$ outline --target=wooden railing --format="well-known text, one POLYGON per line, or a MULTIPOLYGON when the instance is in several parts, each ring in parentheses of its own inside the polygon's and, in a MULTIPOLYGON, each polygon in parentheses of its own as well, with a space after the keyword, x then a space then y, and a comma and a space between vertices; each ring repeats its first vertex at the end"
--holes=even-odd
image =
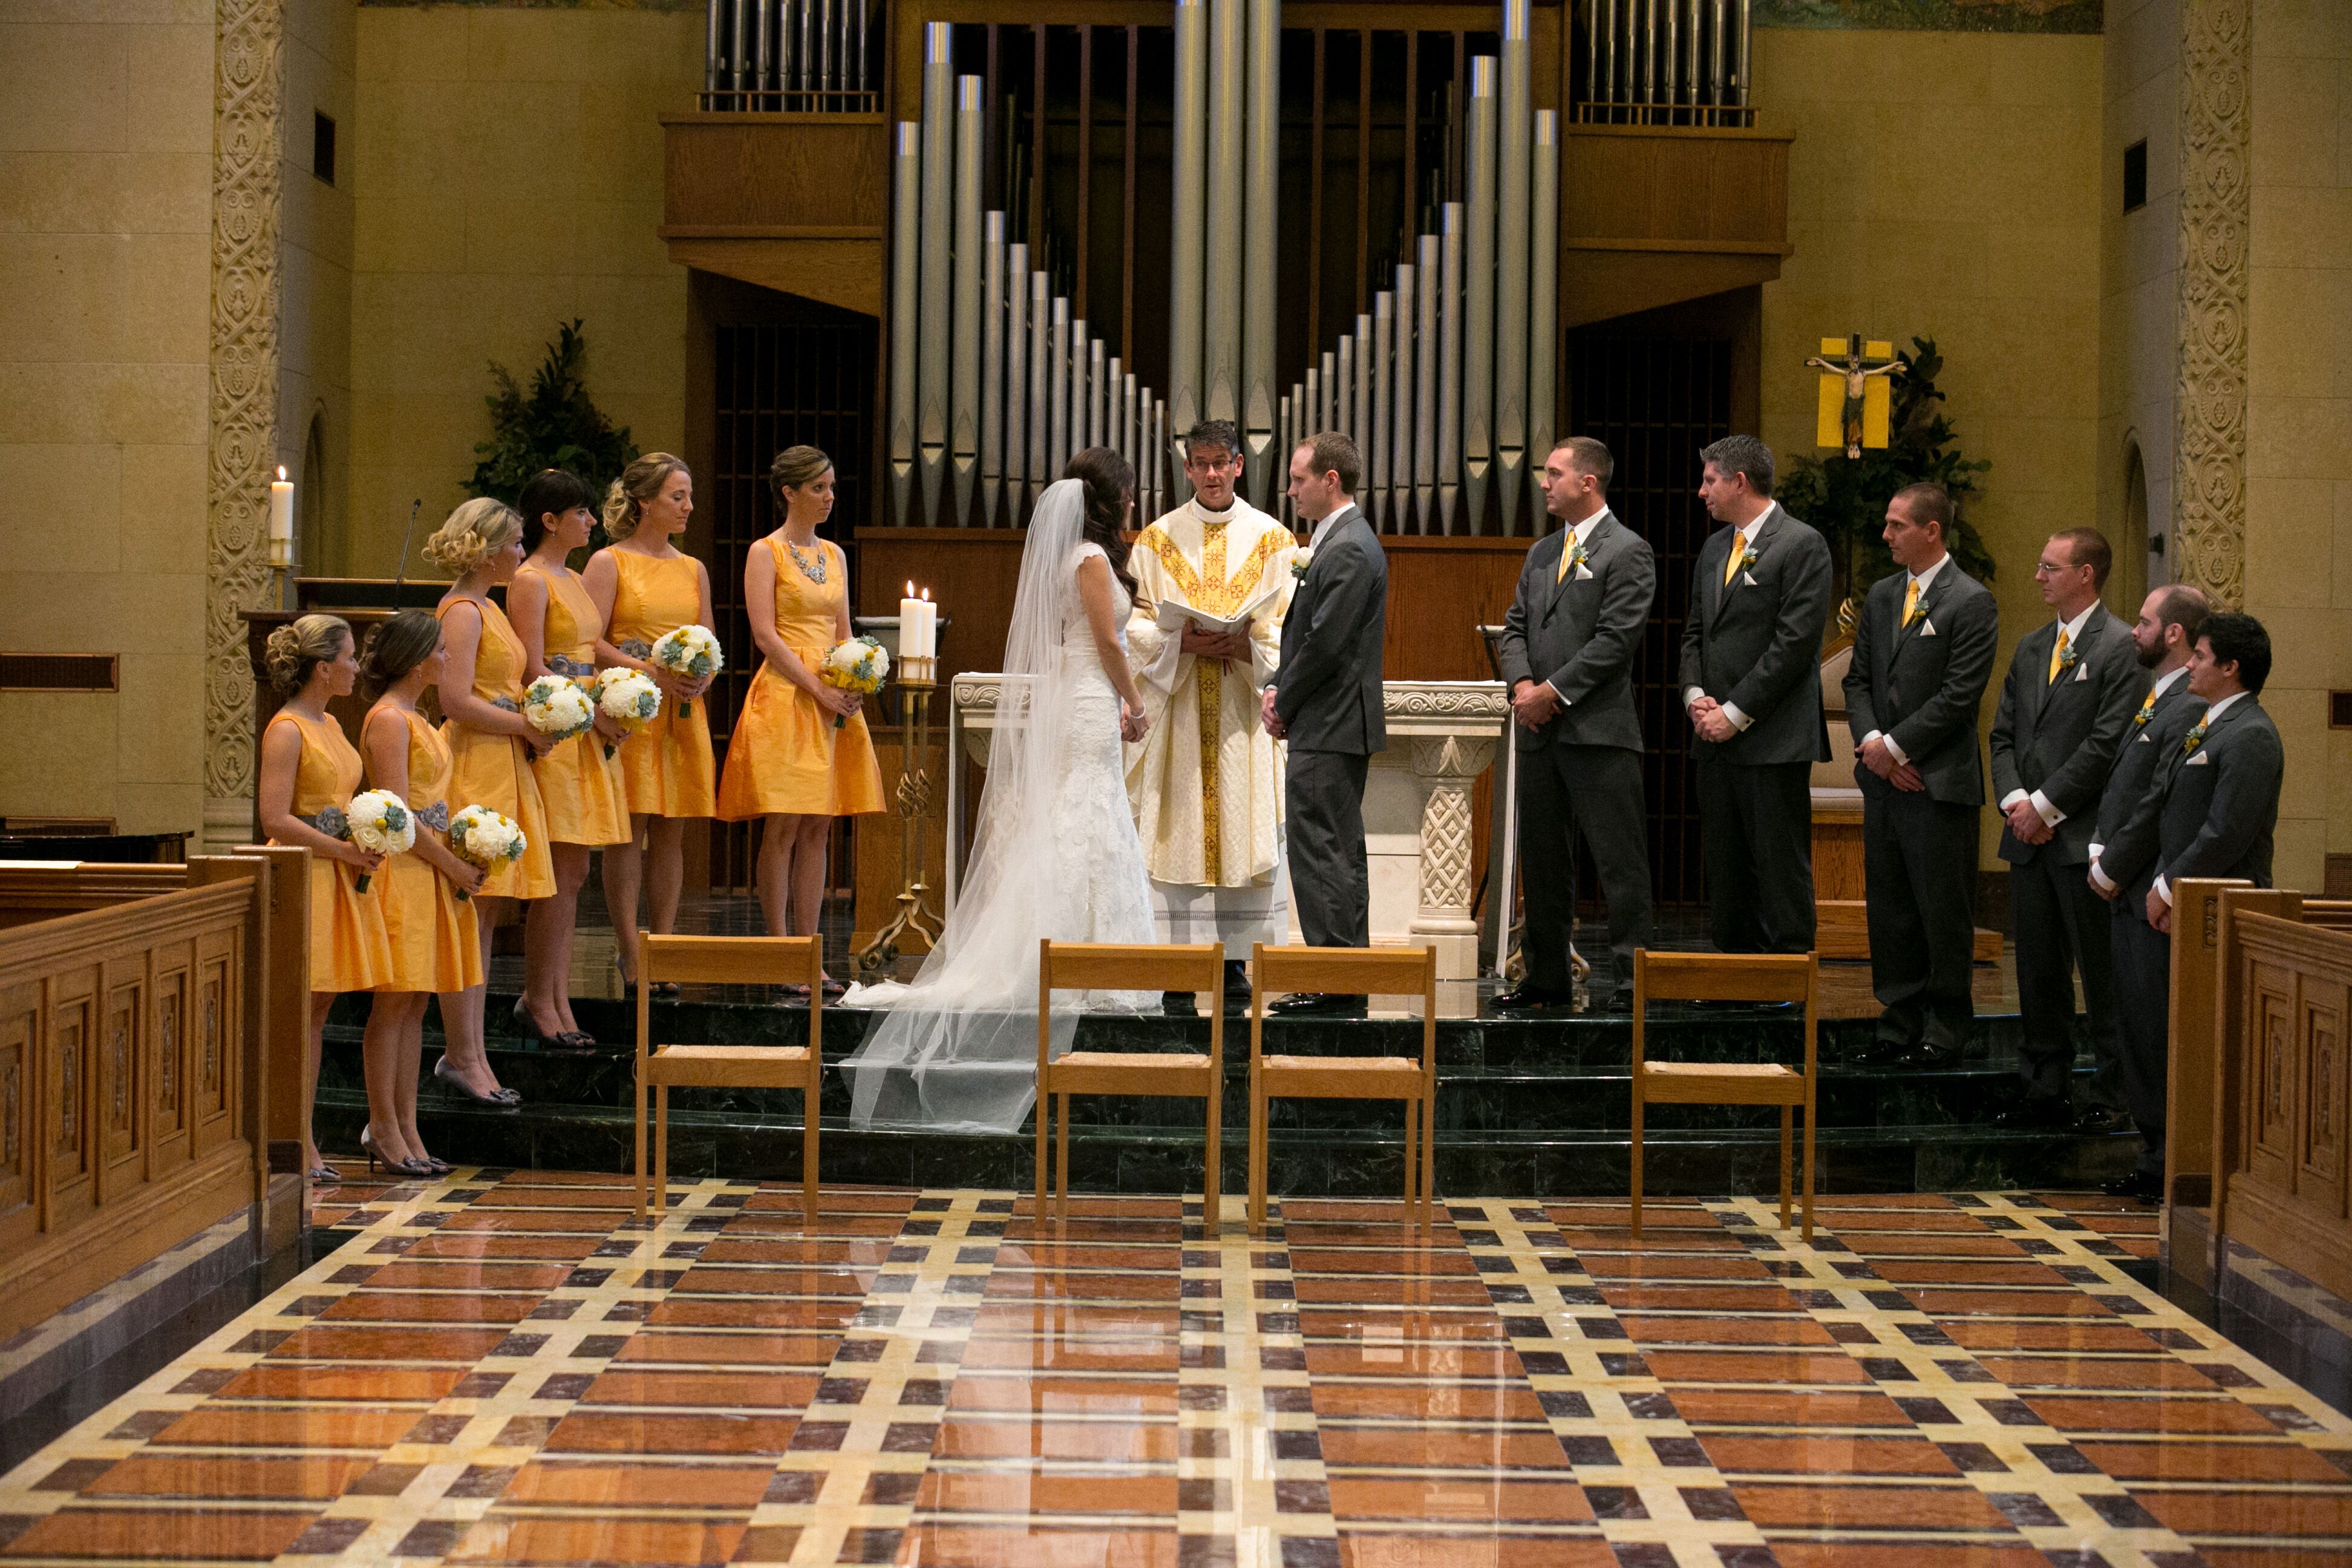
POLYGON ((2203 1226, 2173 1225, 2176 1263, 2193 1278, 2216 1281, 2231 1239, 2347 1297, 2352 1294, 2352 1079, 2347 1079, 2346 1027, 2352 1019, 2352 901, 2305 899, 2294 890, 2256 889, 2241 882, 2187 879, 2175 884, 2167 1190, 2176 1210, 2196 1215, 2203 1226))
POLYGON ((0 868, 0 908, 19 898, 53 912, 0 930, 0 1338, 32 1323, 240 1210, 254 1215, 257 1251, 299 1224, 299 1185, 271 1187, 268 1145, 289 1102, 299 1139, 307 1007, 307 855, 269 848, 166 868, 0 868))

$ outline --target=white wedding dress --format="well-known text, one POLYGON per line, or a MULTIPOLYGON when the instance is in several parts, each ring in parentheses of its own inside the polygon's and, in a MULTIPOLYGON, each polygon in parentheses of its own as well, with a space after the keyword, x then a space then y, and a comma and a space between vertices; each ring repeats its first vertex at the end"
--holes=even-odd
MULTIPOLYGON (((1076 583, 1080 564, 1105 552, 1083 540, 1083 488, 1065 479, 1044 491, 1030 525, 1003 665, 1003 683, 962 894, 912 984, 863 991, 858 1000, 882 1009, 845 1066, 856 1122, 1016 1133, 1035 1100, 1039 940, 1140 944, 1157 940, 1149 880, 1125 786, 1119 697, 1104 670, 1076 583)), ((1157 1012, 1158 993, 1057 993, 1049 1048, 1055 1058, 1069 1048, 1080 1011, 1157 1012)), ((1131 601, 1114 577, 1114 623, 1124 629, 1131 601)))

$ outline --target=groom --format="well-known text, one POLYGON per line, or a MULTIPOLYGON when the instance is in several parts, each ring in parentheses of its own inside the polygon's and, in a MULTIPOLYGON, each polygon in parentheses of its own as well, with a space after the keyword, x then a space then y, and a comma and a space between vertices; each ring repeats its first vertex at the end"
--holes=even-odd
MULTIPOLYGON (((1362 467, 1357 445, 1342 433, 1322 432, 1301 443, 1290 457, 1288 493, 1300 517, 1314 525, 1308 548, 1293 563, 1299 578, 1283 623, 1279 668, 1262 698, 1265 727, 1287 745, 1285 834, 1302 935, 1309 946, 1370 946, 1368 867, 1361 810, 1370 753, 1385 749, 1381 658, 1387 584, 1385 557, 1372 529, 1351 498, 1362 467)), ((1281 1014, 1364 1016, 1365 997, 1297 994, 1273 1005, 1281 1014)))

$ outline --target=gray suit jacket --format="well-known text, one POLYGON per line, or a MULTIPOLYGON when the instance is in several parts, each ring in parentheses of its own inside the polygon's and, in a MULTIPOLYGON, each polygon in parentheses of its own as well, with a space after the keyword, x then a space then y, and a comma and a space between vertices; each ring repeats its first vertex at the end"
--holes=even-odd
POLYGON ((2273 838, 2284 763, 2283 744, 2271 718, 2251 694, 2233 703, 2210 727, 2195 752, 2185 750, 2185 736, 2204 715, 2207 704, 2192 697, 2174 718, 2175 736, 2157 759, 2154 785, 2101 857, 2101 870, 2138 901, 2128 911, 2144 917, 2147 890, 2156 878, 2243 878, 2261 887, 2271 886, 2273 838))
POLYGON ((1287 728, 1287 744, 1294 749, 1364 755, 1385 749, 1382 661, 1387 586, 1385 555, 1363 513, 1352 505, 1326 528, 1284 618, 1275 710, 1287 728))
POLYGON ((2092 839, 2102 847, 2114 843, 2130 817, 2153 787, 2158 761, 2168 746, 2177 746, 2181 734, 2205 706, 2189 692, 2185 670, 2157 698, 2145 722, 2140 720, 2136 710, 2118 749, 2114 766, 2102 795, 2092 839))
POLYGON ((1589 577, 1559 574, 1561 558, 1574 534, 1564 527, 1540 540, 1529 550, 1497 649, 1504 679, 1514 688, 1522 679, 1549 681, 1567 704, 1552 721, 1537 730, 1516 726, 1517 742, 1521 751, 1559 744, 1611 746, 1640 752, 1644 745, 1630 674, 1655 596, 1655 571, 1652 547, 1611 512, 1600 518, 1587 542, 1589 577))
POLYGON ((1831 605, 1832 566, 1827 544, 1818 532, 1775 504, 1760 516, 1747 546, 1755 563, 1725 584, 1725 571, 1736 529, 1726 526, 1708 537, 1698 552, 1681 649, 1680 685, 1734 706, 1751 722, 1728 742, 1717 743, 1693 736, 1689 747, 1694 757, 1748 765, 1831 761, 1818 672, 1822 636, 1831 605))
MULTIPOLYGON (((1984 804, 1984 778, 1976 725, 1998 648, 1998 611, 1991 593, 1948 560, 1919 602, 1923 613, 1906 628, 1900 624, 1909 574, 1897 570, 1870 587, 1858 624, 1852 661, 1844 684, 1851 732, 1857 748, 1874 730, 1886 734, 1920 773, 1929 799, 1976 807, 1984 804)), ((1857 761, 1854 776, 1866 795, 1894 794, 1892 786, 1857 761)))
POLYGON ((2058 627, 2054 619, 2028 633, 2017 647, 2002 689, 1990 737, 1991 796, 1997 805, 2016 790, 2040 791, 2063 816, 2051 840, 2040 846, 2027 846, 2004 826, 1999 857, 2013 864, 2029 864, 2041 855, 2053 855, 2061 865, 2084 865, 2097 827, 2095 811, 2148 682, 2126 625, 2101 606, 2094 606, 2085 621, 2070 665, 2051 680, 2048 670, 2058 627))

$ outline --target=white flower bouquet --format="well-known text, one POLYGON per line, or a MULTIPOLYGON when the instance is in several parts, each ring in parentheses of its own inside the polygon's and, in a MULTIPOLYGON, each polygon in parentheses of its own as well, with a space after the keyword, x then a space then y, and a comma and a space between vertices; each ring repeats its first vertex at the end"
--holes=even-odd
MULTIPOLYGON (((831 648, 821 662, 818 673, 822 682, 830 687, 870 696, 880 689, 887 677, 891 664, 887 650, 871 636, 861 636, 845 641, 831 648)), ((845 726, 847 715, 836 715, 835 729, 845 726)))
MULTIPOLYGON (((651 661, 669 673, 688 679, 702 679, 716 674, 724 667, 723 654, 716 637, 699 623, 688 623, 663 636, 653 644, 649 656, 651 661)), ((682 719, 691 713, 690 700, 680 700, 677 712, 682 719)))
MULTIPOLYGON (((520 858, 527 847, 527 838, 515 820, 478 805, 466 806, 451 816, 446 836, 451 851, 460 858, 488 874, 520 858)), ((461 888, 457 894, 460 901, 469 900, 470 895, 461 888)))
POLYGON ((595 708, 580 686, 567 678, 550 675, 533 681, 524 693, 520 711, 533 729, 560 742, 568 740, 591 729, 595 716, 595 708))
MULTIPOLYGON (((413 816, 401 797, 385 791, 369 791, 354 795, 345 812, 348 839, 360 848, 382 855, 402 853, 411 848, 415 841, 415 825, 413 816)), ((362 872, 356 882, 358 891, 369 891, 371 876, 362 872)))
MULTIPOLYGON (((588 689, 599 712, 627 734, 634 734, 658 715, 662 698, 658 687, 642 672, 620 665, 600 670, 588 689)), ((610 760, 617 748, 609 742, 604 745, 604 756, 610 760)))

